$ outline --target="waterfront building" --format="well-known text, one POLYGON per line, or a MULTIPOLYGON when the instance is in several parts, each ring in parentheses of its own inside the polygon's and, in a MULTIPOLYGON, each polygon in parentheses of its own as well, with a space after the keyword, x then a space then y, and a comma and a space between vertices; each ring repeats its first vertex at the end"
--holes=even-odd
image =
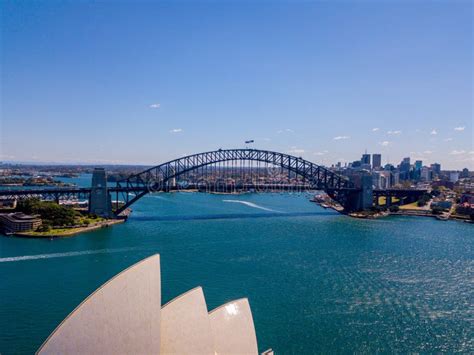
POLYGON ((3 208, 8 208, 15 209, 17 205, 17 200, 13 198, 7 198, 3 199, 4 198, 0 199, 0 207, 3 208))
POLYGON ((67 206, 71 207, 80 208, 87 208, 89 204, 89 201, 87 200, 59 200, 59 205, 67 206))
MULTIPOLYGON (((207 307, 202 288, 197 287, 181 295, 161 307, 161 280, 159 255, 154 255, 139 262, 112 278, 82 302, 56 329, 39 349, 38 354, 189 354, 258 354, 258 347, 251 309, 246 298, 229 302, 209 312, 207 307)), ((270 349, 267 354, 273 354, 270 349)))
POLYGON ((372 157, 372 165, 373 169, 380 169, 381 167, 381 154, 373 154, 372 157))
POLYGON ((37 229, 43 223, 39 215, 29 215, 19 212, 14 213, 8 213, 0 214, 0 228, 2 232, 8 234, 21 232, 25 232, 37 229))

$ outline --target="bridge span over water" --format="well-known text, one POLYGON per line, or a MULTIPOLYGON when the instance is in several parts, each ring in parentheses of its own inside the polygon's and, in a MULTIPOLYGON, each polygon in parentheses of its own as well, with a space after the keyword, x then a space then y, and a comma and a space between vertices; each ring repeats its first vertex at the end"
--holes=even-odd
MULTIPOLYGON (((114 187, 106 187, 104 171, 102 177, 93 177, 91 188, 55 188, 20 190, 0 191, 0 197, 23 198, 38 196, 42 198, 57 200, 64 198, 78 198, 88 199, 91 211, 98 210, 111 214, 113 196, 115 203, 113 210, 117 216, 148 193, 185 189, 196 189, 202 191, 219 191, 223 192, 249 190, 262 191, 273 191, 275 187, 286 189, 298 189, 323 190, 333 199, 343 206, 346 213, 370 208, 373 204, 374 193, 370 175, 362 182, 361 187, 357 187, 346 177, 340 175, 324 167, 301 158, 283 153, 254 149, 220 149, 187 156, 166 162, 119 180, 114 187), (271 180, 263 181, 259 173, 263 171, 268 175, 274 175, 271 180), (283 173, 288 176, 284 184, 279 180, 283 173)), ((375 196, 393 196, 396 192, 378 191, 375 196)))
MULTIPOLYGON (((361 210, 360 201, 356 201, 360 196, 360 189, 356 189, 348 179, 331 171, 326 168, 299 157, 272 151, 252 149, 219 149, 219 150, 200 153, 182 157, 156 166, 117 182, 116 200, 122 199, 126 204, 117 208, 117 213, 120 213, 149 192, 167 191, 169 185, 175 185, 175 181, 183 177, 187 180, 193 172, 201 173, 201 176, 213 175, 218 176, 220 172, 225 178, 226 172, 233 176, 237 175, 244 176, 243 182, 248 181, 248 174, 252 176, 252 171, 257 171, 264 169, 278 168, 295 177, 292 184, 302 184, 308 188, 316 190, 323 190, 348 210, 361 210), (128 190, 138 190, 144 189, 136 194, 128 194, 128 190)), ((210 181, 202 179, 196 184, 207 185, 210 181)), ((250 182, 257 185, 251 176, 250 182)), ((217 179, 213 179, 212 183, 218 183, 217 179)))

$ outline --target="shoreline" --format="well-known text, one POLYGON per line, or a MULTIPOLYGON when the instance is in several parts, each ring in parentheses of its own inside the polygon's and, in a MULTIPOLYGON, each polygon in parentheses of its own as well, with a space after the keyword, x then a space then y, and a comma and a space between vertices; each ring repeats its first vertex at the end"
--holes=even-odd
MULTIPOLYGON (((474 223, 468 216, 464 217, 464 216, 450 214, 446 216, 442 214, 440 215, 433 214, 430 210, 405 210, 401 209, 397 212, 384 211, 376 212, 365 212, 343 213, 349 217, 353 218, 362 219, 377 219, 392 216, 401 216, 424 217, 428 217, 435 218, 442 221, 454 220, 463 222, 468 223, 474 223)), ((341 209, 340 207, 328 204, 328 203, 311 200, 310 201, 314 203, 325 209, 331 209, 337 212, 342 213, 341 209)))
POLYGON ((51 231, 47 232, 25 232, 15 233, 11 235, 15 237, 26 238, 48 238, 46 239, 57 238, 70 237, 82 233, 84 233, 108 227, 117 224, 124 223, 127 219, 110 219, 91 226, 83 227, 71 228, 65 231, 56 233, 51 233, 51 231))
POLYGON ((401 212, 379 212, 372 214, 348 214, 349 217, 361 219, 377 219, 392 216, 397 216, 420 217, 427 217, 434 218, 441 221, 446 221, 453 220, 468 223, 474 223, 469 217, 455 216, 452 215, 443 217, 443 215, 437 215, 430 213, 423 213, 415 211, 405 211, 401 212))
MULTIPOLYGON (((430 217, 443 221, 454 220, 473 224, 474 222, 467 215, 466 217, 459 215, 437 215, 433 214, 428 210, 400 210, 396 212, 385 211, 375 212, 365 212, 343 213, 340 206, 336 206, 313 200, 309 200, 325 209, 331 209, 352 218, 363 219, 377 219, 392 216, 430 217)), ((60 232, 55 233, 54 230, 46 232, 34 232, 36 231, 14 233, 9 235, 20 238, 38 238, 43 239, 62 238, 75 236, 79 234, 97 230, 103 228, 107 228, 116 224, 120 224, 125 222, 127 218, 119 218, 117 219, 109 219, 102 222, 92 225, 80 227, 66 228, 57 228, 59 229, 64 229, 60 232)), ((239 194, 241 193, 213 193, 220 195, 232 195, 239 194)), ((191 191, 195 193, 199 191, 191 191)))

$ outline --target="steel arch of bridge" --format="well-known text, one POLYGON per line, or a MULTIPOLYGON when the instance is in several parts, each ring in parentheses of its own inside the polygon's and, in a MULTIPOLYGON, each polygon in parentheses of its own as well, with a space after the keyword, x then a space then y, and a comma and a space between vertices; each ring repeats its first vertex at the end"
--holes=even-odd
MULTIPOLYGON (((164 163, 132 175, 125 179, 117 182, 116 191, 134 191, 134 194, 124 193, 124 205, 116 209, 115 213, 119 214, 139 199, 148 193, 163 190, 169 180, 205 166, 228 161, 256 161, 270 164, 285 169, 302 177, 308 182, 311 188, 315 189, 324 190, 344 206, 344 190, 353 190, 353 186, 348 179, 325 168, 302 158, 278 152, 253 149, 220 149, 215 151, 210 151, 187 156, 164 163)), ((116 199, 118 202, 118 193, 116 199)))

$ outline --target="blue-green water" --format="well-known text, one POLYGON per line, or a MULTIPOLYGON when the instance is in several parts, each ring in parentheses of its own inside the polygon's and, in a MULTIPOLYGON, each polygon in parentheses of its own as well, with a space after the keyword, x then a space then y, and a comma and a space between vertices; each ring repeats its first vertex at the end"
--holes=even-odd
POLYGON ((67 177, 55 177, 55 180, 57 180, 65 183, 72 184, 76 185, 80 187, 89 187, 91 186, 92 174, 80 174, 79 176, 71 178, 67 177))
POLYGON ((131 218, 124 224, 66 239, 40 240, 1 237, 0 245, 0 353, 31 353, 78 303, 109 278, 140 259, 155 253, 161 253, 163 303, 198 285, 202 286, 210 309, 233 299, 248 297, 252 308, 260 350, 272 347, 278 354, 405 352, 474 351, 474 235, 472 225, 458 222, 443 222, 428 218, 399 217, 376 220, 356 220, 323 209, 309 202, 304 195, 275 194, 215 195, 192 193, 147 195, 136 204, 131 218))

